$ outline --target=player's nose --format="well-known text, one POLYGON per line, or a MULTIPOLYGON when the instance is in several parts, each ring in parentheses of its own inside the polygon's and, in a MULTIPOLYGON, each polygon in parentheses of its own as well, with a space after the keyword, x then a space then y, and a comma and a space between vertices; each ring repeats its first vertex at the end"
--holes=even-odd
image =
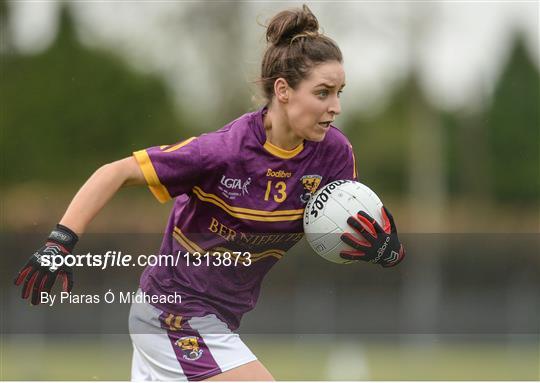
POLYGON ((328 111, 328 112, 333 115, 337 115, 341 113, 341 108, 340 101, 338 97, 336 97, 336 99, 335 97, 329 106, 328 111))

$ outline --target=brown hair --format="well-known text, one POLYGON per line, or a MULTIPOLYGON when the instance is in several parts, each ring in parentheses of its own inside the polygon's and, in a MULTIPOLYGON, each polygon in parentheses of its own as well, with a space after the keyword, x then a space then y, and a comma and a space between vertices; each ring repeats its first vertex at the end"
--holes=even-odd
POLYGON ((300 8, 296 8, 279 12, 269 22, 266 33, 266 38, 268 45, 264 54, 261 67, 261 80, 263 93, 269 103, 274 94, 274 81, 281 77, 294 89, 300 81, 308 77, 314 66, 329 61, 343 62, 342 54, 336 43, 331 39, 319 33, 319 24, 317 18, 305 4, 300 8))

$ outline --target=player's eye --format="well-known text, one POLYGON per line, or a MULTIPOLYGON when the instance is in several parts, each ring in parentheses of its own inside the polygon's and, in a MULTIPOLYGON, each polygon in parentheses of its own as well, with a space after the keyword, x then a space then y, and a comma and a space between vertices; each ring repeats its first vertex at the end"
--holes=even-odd
POLYGON ((343 92, 342 90, 341 90, 337 92, 337 96, 340 97, 343 92))
POLYGON ((329 91, 325 89, 326 90, 321 90, 317 92, 317 94, 320 98, 324 98, 328 96, 329 95, 329 91))

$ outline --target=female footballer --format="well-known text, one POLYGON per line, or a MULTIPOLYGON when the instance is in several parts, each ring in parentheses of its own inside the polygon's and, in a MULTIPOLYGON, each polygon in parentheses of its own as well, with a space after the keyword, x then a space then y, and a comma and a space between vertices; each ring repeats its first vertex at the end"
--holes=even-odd
MULTIPOLYGON (((267 103, 259 110, 244 115, 215 131, 171 145, 154 147, 134 152, 133 156, 102 166, 88 180, 77 193, 61 220, 46 241, 19 273, 15 283, 23 285, 22 297, 38 304, 41 291, 50 292, 56 278, 62 279, 64 291, 71 291, 73 283, 72 270, 65 265, 55 269, 40 265, 42 254, 69 255, 90 222, 120 188, 130 185, 147 185, 160 203, 174 198, 174 203, 159 254, 184 254, 177 265, 146 266, 141 278, 139 294, 162 297, 180 294, 182 302, 132 303, 129 324, 133 345, 132 380, 273 380, 272 376, 235 333, 243 314, 253 309, 258 299, 262 279, 269 270, 302 236, 302 219, 304 207, 309 197, 320 186, 339 179, 356 179, 353 150, 347 139, 332 123, 341 110, 340 95, 345 84, 342 53, 334 41, 320 33, 317 19, 305 4, 301 9, 284 10, 271 19, 266 32, 267 46, 261 65, 261 84, 267 103)), ((343 258, 368 261, 387 267, 396 265, 404 256, 391 215, 383 208, 384 227, 362 211, 348 221, 356 234, 346 233, 341 238, 352 248, 342 253, 343 258)))

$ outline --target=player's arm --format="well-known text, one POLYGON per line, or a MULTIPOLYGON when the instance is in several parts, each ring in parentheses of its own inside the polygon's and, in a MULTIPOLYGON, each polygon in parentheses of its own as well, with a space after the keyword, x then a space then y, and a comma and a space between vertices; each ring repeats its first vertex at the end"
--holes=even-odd
POLYGON ((78 236, 84 232, 87 226, 98 213, 121 187, 131 185, 142 185, 146 183, 143 175, 136 161, 133 156, 102 166, 87 180, 72 200, 60 222, 50 234, 44 246, 37 250, 26 264, 20 271, 15 280, 16 286, 24 283, 22 291, 22 298, 27 299, 32 292, 31 304, 39 304, 42 291, 49 294, 57 277, 61 279, 63 284, 63 290, 68 292, 72 290, 73 282, 72 271, 70 267, 63 265, 55 268, 54 259, 60 260, 71 253, 78 240, 78 236))
POLYGON ((103 166, 98 169, 94 173, 81 188, 72 200, 60 222, 60 224, 68 227, 75 232, 80 234, 84 232, 87 226, 97 214, 107 203, 121 187, 132 185, 145 185, 146 181, 141 170, 134 157, 129 157, 103 166))

